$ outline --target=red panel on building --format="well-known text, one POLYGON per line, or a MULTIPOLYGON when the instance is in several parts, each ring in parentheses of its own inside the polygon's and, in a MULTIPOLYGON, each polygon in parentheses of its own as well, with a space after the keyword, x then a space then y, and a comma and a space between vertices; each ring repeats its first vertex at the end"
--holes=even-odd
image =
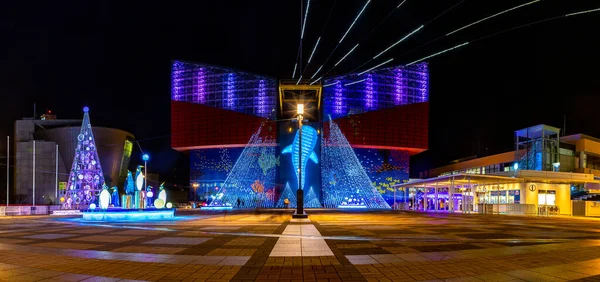
MULTIPOLYGON (((264 118, 198 104, 183 102, 171 101, 171 147, 177 150, 184 151, 193 149, 212 148, 244 147, 259 127, 261 123, 265 123, 260 136, 264 138, 276 138, 276 126, 273 121, 266 122, 264 118)), ((408 151, 411 155, 425 151, 428 147, 428 122, 429 102, 394 107, 336 119, 337 124, 352 146, 356 148, 390 149, 408 151)), ((325 137, 329 134, 329 126, 325 123, 324 128, 325 137)))
MULTIPOLYGON (((251 137, 258 129, 261 123, 265 122, 264 118, 198 104, 183 102, 171 101, 171 145, 173 149, 183 151, 192 149, 211 148, 242 147, 246 146, 251 137)), ((269 137, 274 139, 276 135, 275 127, 271 122, 267 122, 261 132, 261 137, 269 137)))
MULTIPOLYGON (((343 134, 345 135, 352 147, 359 148, 388 149, 409 151, 411 155, 422 152, 428 149, 428 121, 429 103, 425 102, 389 108, 341 118, 335 120, 343 134)), ((326 137, 328 133, 328 126, 324 126, 326 137)))

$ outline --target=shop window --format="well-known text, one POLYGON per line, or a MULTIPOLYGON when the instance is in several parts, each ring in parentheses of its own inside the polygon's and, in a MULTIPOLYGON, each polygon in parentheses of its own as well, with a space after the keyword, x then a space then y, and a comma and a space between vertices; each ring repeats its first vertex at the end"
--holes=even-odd
POLYGON ((552 190, 540 190, 538 194, 538 205, 556 205, 555 201, 556 191, 552 190))

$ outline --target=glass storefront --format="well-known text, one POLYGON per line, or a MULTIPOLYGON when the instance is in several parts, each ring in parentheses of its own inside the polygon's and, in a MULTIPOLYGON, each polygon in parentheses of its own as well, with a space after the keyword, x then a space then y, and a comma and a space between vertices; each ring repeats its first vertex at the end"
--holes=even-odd
POLYGON ((539 190, 538 195, 538 205, 547 205, 552 206, 556 205, 556 191, 554 190, 539 190))
POLYGON ((477 193, 478 197, 478 202, 484 204, 520 204, 520 190, 501 190, 499 191, 492 191, 477 193))

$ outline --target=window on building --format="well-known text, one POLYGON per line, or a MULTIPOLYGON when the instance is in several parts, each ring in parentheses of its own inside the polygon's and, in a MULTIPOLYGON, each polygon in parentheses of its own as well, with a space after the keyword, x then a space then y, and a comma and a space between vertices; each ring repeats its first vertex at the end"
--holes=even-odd
POLYGON ((540 190, 538 193, 538 205, 555 205, 555 199, 556 191, 552 190, 540 190))

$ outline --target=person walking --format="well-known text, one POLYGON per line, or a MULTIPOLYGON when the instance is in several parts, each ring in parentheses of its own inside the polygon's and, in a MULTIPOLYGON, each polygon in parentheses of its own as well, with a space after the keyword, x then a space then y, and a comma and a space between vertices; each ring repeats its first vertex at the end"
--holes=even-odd
POLYGON ((284 199, 284 208, 287 209, 288 209, 289 205, 290 202, 288 198, 284 199))

